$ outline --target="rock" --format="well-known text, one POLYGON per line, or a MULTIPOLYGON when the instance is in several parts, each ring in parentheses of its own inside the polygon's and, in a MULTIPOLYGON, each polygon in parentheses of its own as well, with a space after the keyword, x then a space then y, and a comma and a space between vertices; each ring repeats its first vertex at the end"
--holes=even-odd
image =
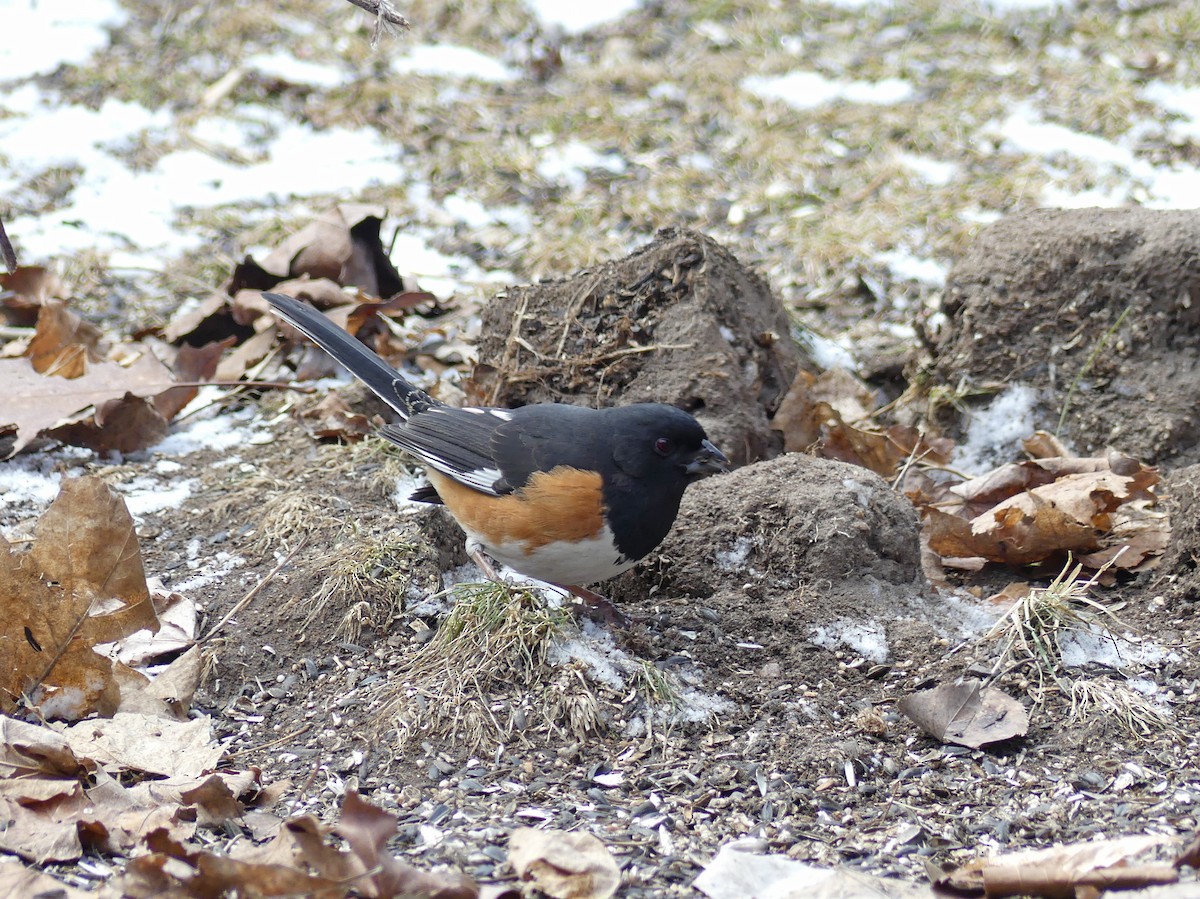
POLYGON ((1090 453, 1109 445, 1146 461, 1200 461, 1198 409, 1200 393, 1200 212, 1129 209, 1046 210, 1007 218, 984 230, 949 275, 944 300, 949 325, 937 348, 936 375, 941 383, 1022 381, 1043 391, 1042 425, 1054 430, 1063 406, 1067 404, 1066 431, 1078 451, 1090 453))
POLYGON ((511 406, 542 402, 565 402, 602 406, 644 401, 668 402, 690 411, 702 421, 711 438, 737 464, 776 455, 783 448, 780 436, 772 431, 769 420, 796 375, 800 361, 784 308, 762 279, 742 266, 730 252, 705 235, 684 230, 664 230, 647 246, 622 259, 564 280, 510 288, 485 307, 478 349, 480 363, 467 392, 472 402, 511 406))

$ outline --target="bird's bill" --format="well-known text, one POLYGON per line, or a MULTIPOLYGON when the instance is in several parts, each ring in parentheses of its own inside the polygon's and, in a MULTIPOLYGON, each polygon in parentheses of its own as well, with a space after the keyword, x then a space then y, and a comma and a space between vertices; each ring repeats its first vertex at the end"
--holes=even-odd
POLYGON ((729 468, 729 459, 713 444, 705 438, 701 445, 701 450, 684 467, 687 473, 695 477, 703 477, 713 474, 727 472, 729 468))

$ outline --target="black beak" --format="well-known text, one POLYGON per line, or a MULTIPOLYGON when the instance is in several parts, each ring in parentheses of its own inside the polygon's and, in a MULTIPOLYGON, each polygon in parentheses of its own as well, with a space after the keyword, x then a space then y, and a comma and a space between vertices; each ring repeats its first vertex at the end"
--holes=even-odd
POLYGON ((692 460, 684 466, 686 472, 694 478, 699 479, 713 474, 727 472, 729 468, 729 459, 713 444, 705 438, 702 442, 700 451, 696 453, 692 460))

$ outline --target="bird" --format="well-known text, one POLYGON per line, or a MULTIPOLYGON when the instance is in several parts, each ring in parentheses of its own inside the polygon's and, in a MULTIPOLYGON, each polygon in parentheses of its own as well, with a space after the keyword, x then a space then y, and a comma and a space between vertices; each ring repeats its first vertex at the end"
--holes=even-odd
POLYGON ((687 411, 665 403, 635 403, 598 409, 562 403, 537 403, 511 408, 445 405, 407 380, 373 351, 305 302, 277 293, 262 294, 276 315, 321 347, 397 413, 400 421, 380 427, 377 434, 418 459, 430 482, 411 495, 412 501, 442 504, 465 534, 467 554, 490 580, 498 580, 491 558, 524 576, 552 585, 581 600, 583 613, 617 624, 627 620, 603 595, 588 588, 630 569, 660 544, 674 524, 686 487, 700 479, 729 470, 729 459, 711 442, 699 421, 687 411))

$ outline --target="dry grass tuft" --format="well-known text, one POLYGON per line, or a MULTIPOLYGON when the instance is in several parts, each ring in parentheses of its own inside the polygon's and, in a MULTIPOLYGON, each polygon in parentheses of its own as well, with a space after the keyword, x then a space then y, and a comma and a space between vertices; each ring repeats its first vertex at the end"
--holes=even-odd
POLYGON ((401 674, 401 688, 385 707, 383 717, 394 724, 401 745, 431 734, 477 751, 485 746, 517 739, 526 727, 560 732, 574 739, 596 732, 601 726, 600 704, 582 673, 572 666, 553 667, 547 658, 552 642, 575 625, 568 611, 549 608, 537 593, 505 584, 458 584, 455 607, 431 641, 415 653, 401 674))
POLYGON ((357 642, 364 627, 382 630, 402 612, 405 593, 412 579, 410 567, 404 562, 419 550, 411 543, 394 540, 395 533, 380 535, 361 533, 355 528, 352 537, 331 547, 312 561, 313 570, 326 573, 324 579, 314 594, 304 602, 306 628, 323 615, 334 600, 347 608, 336 627, 335 633, 338 638, 353 643, 357 642))
POLYGON ((988 636, 1003 641, 1000 655, 993 670, 999 673, 1021 667, 1028 669, 1029 694, 1035 704, 1042 704, 1052 691, 1070 699, 1072 720, 1081 721, 1099 716, 1112 717, 1131 735, 1141 737, 1157 734, 1171 725, 1168 713, 1145 696, 1110 678, 1091 678, 1069 671, 1063 661, 1062 644, 1073 633, 1099 634, 1115 642, 1122 640, 1121 632, 1128 628, 1113 612, 1090 597, 1089 592, 1106 569, 1101 569, 1088 579, 1081 579, 1082 565, 1069 560, 1049 586, 1034 589, 1017 601, 1006 615, 993 627, 988 636))

